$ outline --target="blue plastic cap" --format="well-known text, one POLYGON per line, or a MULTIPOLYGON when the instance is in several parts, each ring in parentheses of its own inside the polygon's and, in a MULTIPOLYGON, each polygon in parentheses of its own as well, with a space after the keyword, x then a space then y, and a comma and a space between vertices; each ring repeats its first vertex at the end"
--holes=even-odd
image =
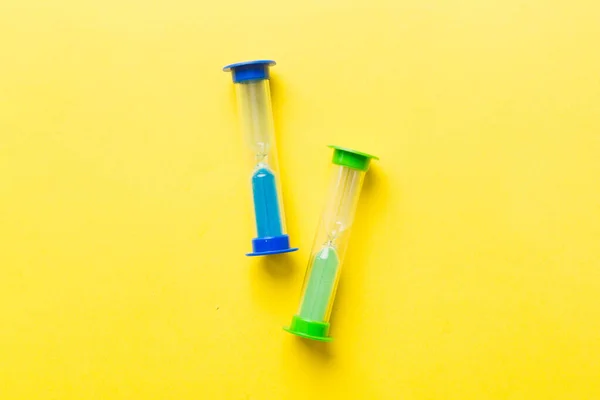
POLYGON ((289 235, 280 235, 280 236, 257 238, 253 239, 252 242, 253 252, 245 254, 248 256, 260 256, 278 254, 296 251, 299 249, 297 248, 291 248, 289 242, 289 235))
POLYGON ((226 72, 231 71, 233 82, 236 83, 255 80, 262 80, 269 79, 269 67, 277 64, 272 60, 256 60, 252 61, 241 62, 227 65, 222 70, 226 72))

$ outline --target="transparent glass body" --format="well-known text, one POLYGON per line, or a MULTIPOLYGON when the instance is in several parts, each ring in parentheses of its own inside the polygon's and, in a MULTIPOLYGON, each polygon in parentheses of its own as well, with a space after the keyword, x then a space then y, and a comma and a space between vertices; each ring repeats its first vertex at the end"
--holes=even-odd
POLYGON ((304 280, 300 305, 297 315, 306 320, 321 322, 328 322, 329 320, 336 291, 354 217, 364 178, 366 172, 339 165, 334 165, 326 204, 324 208, 312 249, 306 274, 304 280))
POLYGON ((269 83, 267 79, 262 80, 244 81, 235 84, 238 107, 242 128, 246 142, 251 152, 252 171, 250 180, 252 189, 257 238, 280 236, 286 234, 286 229, 278 171, 274 129, 269 83))

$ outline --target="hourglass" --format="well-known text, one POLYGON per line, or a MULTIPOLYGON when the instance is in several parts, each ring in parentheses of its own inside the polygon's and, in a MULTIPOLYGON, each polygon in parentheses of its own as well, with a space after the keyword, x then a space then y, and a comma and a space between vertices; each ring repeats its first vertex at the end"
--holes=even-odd
POLYGON ((290 247, 289 237, 286 233, 285 220, 279 178, 277 172, 277 159, 269 82, 269 67, 276 64, 273 60, 257 60, 226 65, 222 70, 231 72, 235 89, 240 119, 243 132, 253 156, 251 182, 257 237, 252 240, 252 252, 247 256, 259 256, 291 252, 299 249, 290 247))
POLYGON ((331 341, 332 338, 328 336, 330 316, 340 275, 341 267, 346 250, 353 221, 364 178, 371 160, 379 158, 368 154, 335 146, 329 146, 334 149, 333 160, 334 166, 329 188, 329 192, 316 235, 303 285, 300 306, 289 327, 284 329, 299 336, 320 341, 331 341))

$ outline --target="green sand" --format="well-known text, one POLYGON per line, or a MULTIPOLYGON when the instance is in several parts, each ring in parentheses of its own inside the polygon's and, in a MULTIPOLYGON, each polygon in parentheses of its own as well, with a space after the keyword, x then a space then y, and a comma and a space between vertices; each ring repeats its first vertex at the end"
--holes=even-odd
POLYGON ((314 321, 324 321, 331 298, 334 287, 339 264, 339 259, 334 247, 328 246, 319 251, 315 257, 313 263, 312 268, 305 292, 299 316, 304 319, 314 321))

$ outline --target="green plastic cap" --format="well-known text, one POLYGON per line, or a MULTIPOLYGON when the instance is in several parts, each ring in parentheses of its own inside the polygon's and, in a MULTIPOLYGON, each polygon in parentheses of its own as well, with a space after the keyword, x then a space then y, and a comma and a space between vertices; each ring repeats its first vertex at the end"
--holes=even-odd
POLYGON ((334 340, 328 334, 330 323, 314 321, 304 319, 296 315, 293 318, 289 327, 283 328, 288 332, 304 338, 320 341, 328 342, 334 340))
POLYGON ((379 158, 373 155, 337 146, 330 145, 327 147, 333 148, 334 152, 332 162, 335 164, 345 166, 349 168, 355 169, 363 171, 367 171, 368 170, 371 159, 379 160, 379 158))

